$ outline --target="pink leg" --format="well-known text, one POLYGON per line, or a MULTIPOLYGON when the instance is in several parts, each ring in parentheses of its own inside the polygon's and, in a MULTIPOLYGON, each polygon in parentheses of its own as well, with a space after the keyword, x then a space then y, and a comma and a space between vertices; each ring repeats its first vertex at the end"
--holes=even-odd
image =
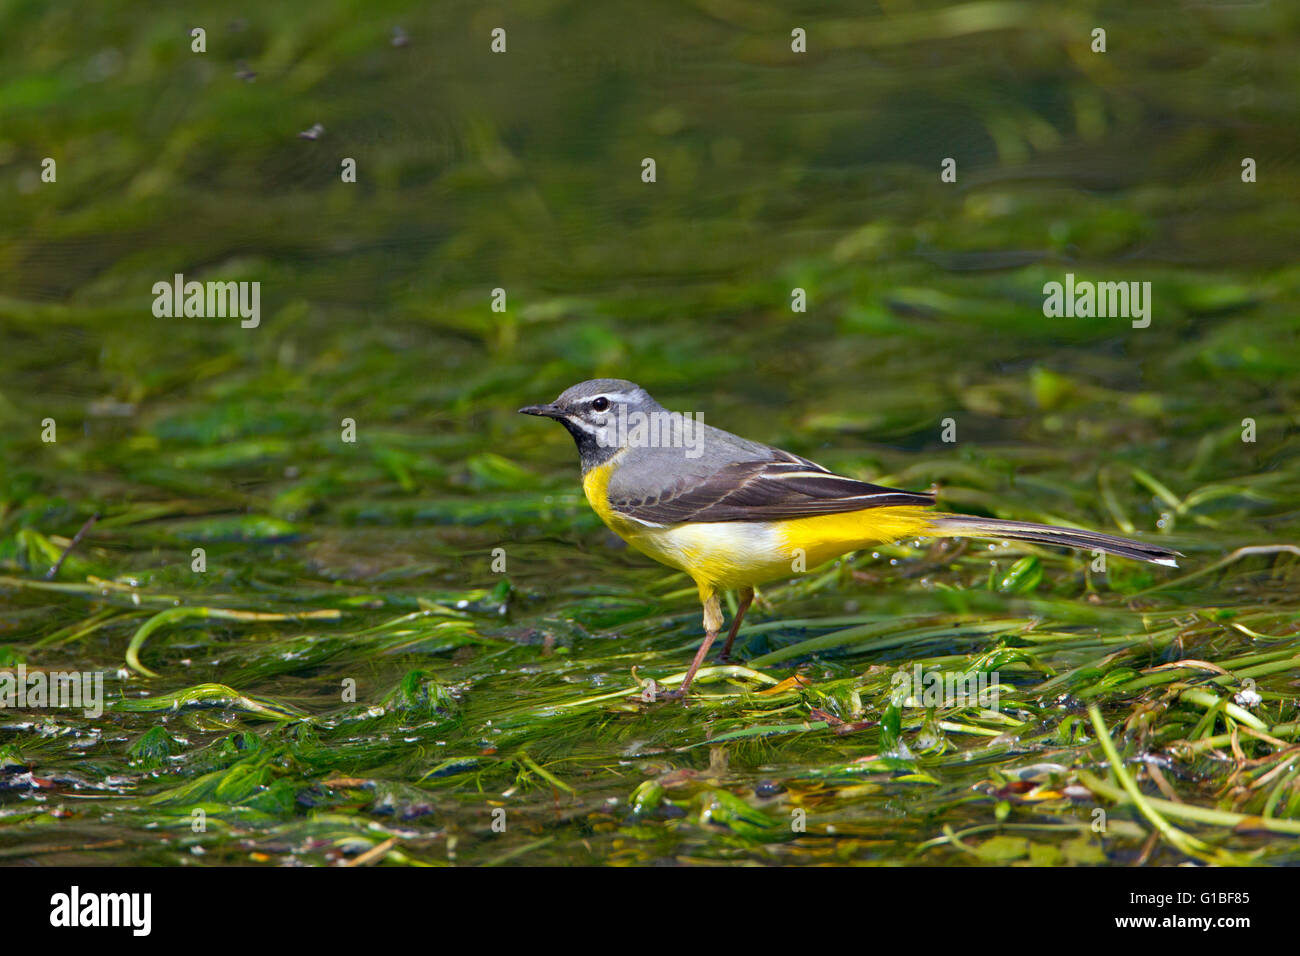
POLYGON ((734 618, 726 641, 719 656, 719 661, 726 662, 731 661, 730 653, 742 621, 745 614, 753 601, 755 593, 753 587, 741 588, 737 611, 734 618))

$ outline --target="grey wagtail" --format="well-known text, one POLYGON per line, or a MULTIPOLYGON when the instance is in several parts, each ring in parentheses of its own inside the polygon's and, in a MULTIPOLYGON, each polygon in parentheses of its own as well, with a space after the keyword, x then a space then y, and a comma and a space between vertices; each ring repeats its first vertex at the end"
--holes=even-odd
POLYGON ((1180 554, 1168 548, 1101 533, 1024 522, 927 511, 936 502, 933 493, 890 489, 833 473, 808 459, 710 427, 693 417, 667 411, 640 386, 624 379, 595 379, 568 388, 553 403, 522 408, 521 413, 557 419, 573 435, 579 451, 585 496, 605 524, 635 549, 694 578, 703 607, 704 639, 675 696, 684 696, 723 623, 719 594, 728 588, 738 592, 738 608, 722 652, 727 657, 758 584, 791 575, 801 558, 803 567, 813 567, 854 550, 907 537, 966 537, 1012 539, 1107 553, 1173 567, 1180 554))

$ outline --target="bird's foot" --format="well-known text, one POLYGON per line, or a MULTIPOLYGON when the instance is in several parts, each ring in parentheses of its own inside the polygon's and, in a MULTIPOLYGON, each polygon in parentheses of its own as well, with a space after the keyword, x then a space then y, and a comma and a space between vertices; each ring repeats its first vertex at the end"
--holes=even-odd
POLYGON ((661 691, 658 696, 658 700, 673 701, 686 701, 689 695, 689 686, 684 687, 680 687, 671 691, 661 691))
POLYGON ((640 697, 643 703, 652 704, 667 700, 680 700, 685 698, 689 689, 689 685, 669 691, 651 678, 643 682, 640 697))

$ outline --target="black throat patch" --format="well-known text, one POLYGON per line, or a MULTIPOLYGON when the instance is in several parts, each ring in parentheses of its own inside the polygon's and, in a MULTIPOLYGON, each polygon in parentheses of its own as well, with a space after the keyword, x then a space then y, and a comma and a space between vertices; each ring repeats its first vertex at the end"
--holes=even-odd
POLYGON ((620 449, 611 445, 603 445, 599 443, 594 435, 566 419, 559 420, 573 437, 579 453, 582 472, 584 474, 590 470, 609 461, 620 449))

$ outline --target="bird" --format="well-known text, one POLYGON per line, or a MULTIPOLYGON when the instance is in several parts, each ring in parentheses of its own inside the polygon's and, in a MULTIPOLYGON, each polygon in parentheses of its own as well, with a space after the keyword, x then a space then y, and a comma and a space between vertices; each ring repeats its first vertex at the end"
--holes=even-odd
POLYGON ((720 596, 729 590, 737 594, 737 609, 720 656, 726 661, 757 586, 869 546, 906 538, 957 537, 1009 539, 1106 553, 1174 568, 1181 553, 1162 546, 1093 531, 930 510, 936 503, 935 493, 888 488, 836 473, 806 458, 702 423, 702 415, 667 411, 641 386, 627 380, 600 378, 577 383, 549 403, 522 407, 519 413, 555 419, 569 431, 578 447, 584 496, 601 520, 631 547, 665 565, 683 571, 694 580, 703 609, 704 638, 678 689, 665 696, 684 699, 723 623, 720 596))

